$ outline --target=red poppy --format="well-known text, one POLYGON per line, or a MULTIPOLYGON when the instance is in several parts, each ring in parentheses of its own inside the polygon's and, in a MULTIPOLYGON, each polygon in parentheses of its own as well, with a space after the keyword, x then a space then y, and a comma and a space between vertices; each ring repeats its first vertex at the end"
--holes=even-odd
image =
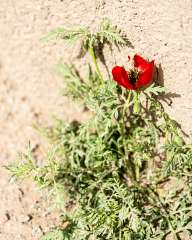
POLYGON ((153 78, 154 66, 154 60, 153 60, 150 62, 147 61, 140 56, 136 54, 133 59, 134 63, 134 69, 132 69, 128 71, 126 71, 124 67, 116 66, 112 69, 112 74, 115 81, 120 85, 126 88, 126 89, 135 90, 146 86, 150 84, 153 78))

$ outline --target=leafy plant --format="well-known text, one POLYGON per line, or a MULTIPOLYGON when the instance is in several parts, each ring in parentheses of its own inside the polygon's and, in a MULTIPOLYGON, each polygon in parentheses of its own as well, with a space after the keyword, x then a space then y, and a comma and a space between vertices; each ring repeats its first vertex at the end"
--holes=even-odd
POLYGON ((94 240, 98 239, 139 240, 165 239, 170 236, 174 239, 182 239, 183 233, 190 238, 192 234, 192 179, 191 175, 192 165, 192 146, 186 144, 176 122, 165 112, 162 105, 157 96, 166 90, 162 87, 154 84, 143 90, 136 91, 123 89, 110 79, 105 81, 102 75, 97 62, 97 46, 105 42, 112 44, 126 44, 127 42, 117 29, 106 21, 101 24, 97 33, 91 33, 88 28, 73 30, 58 29, 50 34, 48 38, 60 38, 67 42, 72 43, 82 39, 84 48, 91 54, 96 72, 89 65, 87 77, 81 77, 74 65, 58 64, 59 73, 65 78, 65 94, 77 102, 85 106, 90 117, 87 122, 81 123, 74 121, 68 123, 61 120, 56 120, 55 126, 46 128, 39 127, 40 131, 48 138, 51 144, 47 156, 47 161, 42 165, 38 165, 30 151, 24 155, 24 161, 7 166, 13 176, 17 178, 30 177, 42 188, 46 188, 61 208, 61 219, 65 227, 59 226, 40 239, 94 240))

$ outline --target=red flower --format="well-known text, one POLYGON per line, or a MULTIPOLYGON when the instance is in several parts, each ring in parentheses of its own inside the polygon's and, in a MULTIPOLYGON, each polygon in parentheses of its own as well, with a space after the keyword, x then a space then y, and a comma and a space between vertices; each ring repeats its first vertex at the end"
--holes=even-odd
POLYGON ((140 56, 136 54, 134 57, 134 69, 132 69, 128 71, 126 71, 124 67, 116 66, 112 69, 112 74, 115 81, 120 85, 126 88, 126 89, 135 90, 148 85, 150 84, 153 78, 154 64, 154 60, 150 62, 147 61, 140 56))

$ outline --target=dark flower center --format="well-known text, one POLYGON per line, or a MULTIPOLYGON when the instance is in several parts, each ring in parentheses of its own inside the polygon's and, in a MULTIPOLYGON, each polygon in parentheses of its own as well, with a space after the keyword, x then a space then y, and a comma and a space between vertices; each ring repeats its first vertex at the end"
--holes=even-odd
POLYGON ((137 81, 139 76, 139 72, 137 70, 133 69, 132 68, 129 72, 129 79, 131 84, 134 85, 135 85, 135 84, 137 81))

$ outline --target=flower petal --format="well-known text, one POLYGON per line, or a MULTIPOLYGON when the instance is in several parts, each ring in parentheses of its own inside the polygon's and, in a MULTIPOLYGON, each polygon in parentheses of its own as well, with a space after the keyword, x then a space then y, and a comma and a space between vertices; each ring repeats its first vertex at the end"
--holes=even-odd
POLYGON ((136 54, 135 56, 134 54, 134 67, 138 68, 142 67, 141 68, 147 65, 148 63, 145 59, 140 56, 141 55, 136 54))
POLYGON ((126 70, 125 71, 124 67, 116 66, 112 69, 112 74, 115 81, 120 85, 126 88, 127 89, 135 89, 135 87, 130 83, 128 74, 126 70))
POLYGON ((153 79, 154 65, 154 61, 150 61, 152 62, 145 64, 145 67, 142 68, 144 69, 140 71, 138 80, 137 80, 136 84, 136 88, 138 88, 149 85, 153 79))

